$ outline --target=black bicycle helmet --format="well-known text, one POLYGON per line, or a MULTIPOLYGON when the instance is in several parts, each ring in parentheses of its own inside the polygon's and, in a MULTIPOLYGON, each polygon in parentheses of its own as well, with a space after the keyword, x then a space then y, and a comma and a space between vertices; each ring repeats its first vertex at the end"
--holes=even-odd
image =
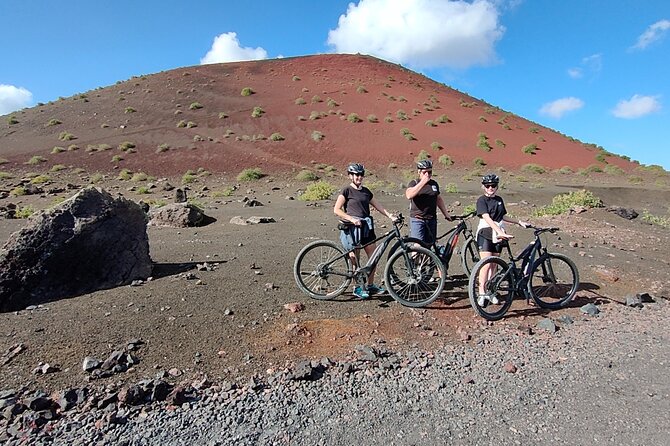
POLYGON ((490 173, 483 176, 482 179, 481 183, 484 184, 499 184, 500 180, 499 176, 495 174, 491 173, 490 173))
POLYGON ((433 168, 433 164, 431 160, 427 159, 426 159, 419 161, 417 164, 417 169, 420 170, 429 170, 433 168))
POLYGON ((347 170, 348 174, 358 174, 362 175, 365 173, 365 169, 363 165, 359 163, 353 163, 348 166, 347 170))

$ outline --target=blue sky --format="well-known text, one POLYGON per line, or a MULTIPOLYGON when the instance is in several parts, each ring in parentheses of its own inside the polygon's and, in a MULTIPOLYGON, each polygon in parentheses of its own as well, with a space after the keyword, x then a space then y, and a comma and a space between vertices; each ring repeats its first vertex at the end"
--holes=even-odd
POLYGON ((0 41, 4 42, 0 62, 0 114, 116 83, 134 76, 198 64, 328 53, 358 53, 374 55, 422 73, 449 86, 565 134, 647 164, 658 164, 670 171, 670 140, 665 132, 670 128, 670 2, 666 0, 397 0, 315 1, 311 0, 201 1, 148 0, 138 1, 42 0, 0 1, 0 41))

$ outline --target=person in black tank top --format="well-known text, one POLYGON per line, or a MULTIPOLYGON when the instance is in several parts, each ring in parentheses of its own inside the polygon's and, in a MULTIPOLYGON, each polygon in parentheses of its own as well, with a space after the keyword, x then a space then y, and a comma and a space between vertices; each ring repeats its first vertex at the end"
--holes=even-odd
MULTIPOLYGON (((366 244, 376 239, 373 221, 369 211, 371 206, 392 220, 394 219, 393 215, 384 208, 374 197, 372 192, 362 184, 365 174, 365 170, 362 164, 353 163, 348 166, 347 172, 351 183, 344 187, 338 195, 334 208, 334 212, 339 218, 341 222, 346 224, 345 229, 340 230, 340 239, 344 248, 349 251, 357 246, 364 245, 364 250, 369 259, 377 244, 366 244), (355 239, 360 233, 360 240, 355 239)), ((374 284, 374 277, 375 271, 373 268, 368 277, 368 283, 366 288, 355 286, 354 295, 366 299, 371 294, 383 292, 382 288, 374 284)), ((349 254, 354 266, 358 268, 358 261, 360 249, 356 249, 349 254)))

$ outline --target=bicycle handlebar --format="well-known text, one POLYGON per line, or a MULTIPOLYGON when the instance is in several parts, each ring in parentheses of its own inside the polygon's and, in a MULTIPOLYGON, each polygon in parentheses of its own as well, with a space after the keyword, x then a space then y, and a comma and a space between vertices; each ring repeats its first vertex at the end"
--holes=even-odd
POLYGON ((533 229, 536 236, 537 235, 546 232, 554 233, 560 230, 560 228, 556 227, 549 227, 545 228, 530 225, 526 227, 529 229, 533 229))
POLYGON ((464 220, 471 217, 475 215, 475 213, 474 211, 467 214, 457 216, 453 216, 452 214, 451 218, 453 220, 464 220))

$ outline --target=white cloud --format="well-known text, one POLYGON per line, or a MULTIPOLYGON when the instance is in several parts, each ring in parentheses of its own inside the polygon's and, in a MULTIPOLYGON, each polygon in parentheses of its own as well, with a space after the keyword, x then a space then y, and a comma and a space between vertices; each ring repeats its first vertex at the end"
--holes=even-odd
POLYGON ((637 43, 631 48, 642 50, 651 44, 663 38, 666 33, 670 30, 670 20, 661 20, 649 26, 638 38, 637 43))
POLYGON ((617 103, 616 107, 612 110, 612 114, 616 117, 626 119, 635 119, 661 110, 661 105, 657 97, 651 96, 642 96, 636 94, 628 100, 622 100, 617 103))
POLYGON ((578 68, 572 68, 568 69, 568 74, 570 77, 575 79, 583 77, 583 70, 584 69, 576 67, 578 68))
POLYGON ((216 36, 211 48, 207 53, 200 61, 201 64, 207 64, 227 62, 266 59, 268 55, 266 50, 260 47, 255 48, 245 47, 241 47, 236 32, 229 32, 216 36))
POLYGON ((568 69, 568 74, 570 77, 575 79, 584 77, 585 73, 598 74, 602 69, 602 54, 595 54, 582 58, 579 66, 568 69))
POLYGON ((0 115, 4 115, 29 106, 32 101, 32 93, 24 88, 11 85, 0 84, 0 115))
POLYGON ((540 114, 559 119, 568 112, 582 108, 585 104, 581 99, 573 97, 566 97, 568 98, 563 98, 544 104, 540 110, 540 114))
POLYGON ((499 13, 495 0, 477 0, 473 2, 446 0, 361 0, 358 4, 350 3, 346 14, 340 16, 337 28, 329 31, 328 42, 338 53, 365 53, 395 62, 423 68, 446 66, 464 68, 474 65, 486 65, 497 61, 494 46, 506 30, 498 21, 499 13))

